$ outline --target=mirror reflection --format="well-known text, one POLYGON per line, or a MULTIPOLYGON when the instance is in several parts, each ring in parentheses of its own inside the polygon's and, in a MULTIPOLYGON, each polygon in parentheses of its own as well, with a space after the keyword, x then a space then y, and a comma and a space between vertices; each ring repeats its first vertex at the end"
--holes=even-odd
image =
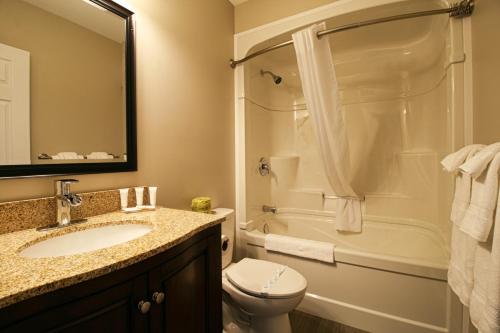
POLYGON ((126 20, 89 0, 0 0, 0 165, 51 164, 113 162, 126 162, 126 113, 125 56, 126 20))

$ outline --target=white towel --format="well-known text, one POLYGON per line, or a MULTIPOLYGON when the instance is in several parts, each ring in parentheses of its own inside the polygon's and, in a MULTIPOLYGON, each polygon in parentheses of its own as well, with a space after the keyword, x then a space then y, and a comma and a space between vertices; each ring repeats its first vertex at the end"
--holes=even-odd
POLYGON ((489 145, 481 150, 481 152, 477 154, 473 159, 467 161, 467 162, 460 166, 460 170, 464 173, 468 174, 475 178, 481 175, 491 161, 493 159, 497 152, 500 152, 500 142, 493 144, 489 145))
MULTIPOLYGON (((499 179, 498 174, 500 167, 500 153, 497 153, 487 168, 483 173, 473 180, 472 185, 472 191, 470 204, 460 225, 461 230, 477 240, 484 243, 487 239, 494 219, 495 209, 497 204, 498 188, 498 183, 499 179)), ((472 158, 471 161, 475 159, 482 151, 472 158)))
POLYGON ((109 154, 105 152, 93 152, 87 155, 86 156, 87 159, 112 159, 114 158, 113 155, 109 154))
MULTIPOLYGON (((455 193, 451 210, 450 219, 453 223, 452 227, 451 246, 451 256, 448 271, 448 283, 451 288, 460 299, 463 304, 468 305, 474 282, 473 275, 474 264, 477 241, 464 232, 460 230, 461 223, 470 202, 472 177, 470 175, 458 173, 455 180, 455 193)), ((456 171, 463 162, 473 157, 476 152, 484 146, 477 145, 472 145, 463 148, 456 153, 448 155, 441 163, 445 169, 452 172, 456 171), (464 156, 467 151, 467 155, 464 156)))
MULTIPOLYGON (((455 180, 455 191, 451 209, 450 220, 454 223, 460 226, 466 211, 469 206, 471 194, 471 187, 472 179, 470 175, 461 173, 457 173, 455 180)), ((464 162, 469 160, 480 150, 486 146, 482 145, 469 145, 454 153, 450 154, 441 161, 444 169, 450 172, 455 172, 464 162)))
POLYGON ((479 244, 477 248, 476 253, 474 272, 474 286, 470 300, 470 316, 473 323, 478 329, 479 333, 500 333, 500 196, 498 196, 494 228, 492 234, 486 243, 479 244))
POLYGON ((267 234, 265 238, 265 249, 269 251, 281 252, 282 253, 289 254, 301 257, 313 259, 330 263, 334 263, 334 246, 332 243, 309 240, 273 234, 267 234))
POLYGON ((478 242, 467 234, 461 231, 459 227, 455 224, 452 224, 451 249, 451 255, 447 274, 448 278, 448 283, 463 304, 469 306, 470 298, 474 283, 474 266, 476 249, 478 242))
POLYGON ((453 172, 457 170, 468 158, 469 154, 473 151, 477 151, 485 147, 484 145, 475 144, 471 145, 468 145, 455 152, 448 155, 441 161, 441 164, 445 170, 449 172, 453 172))
POLYGON ((336 229, 340 231, 357 232, 362 232, 362 222, 361 200, 338 198, 336 204, 336 214, 335 225, 336 229))

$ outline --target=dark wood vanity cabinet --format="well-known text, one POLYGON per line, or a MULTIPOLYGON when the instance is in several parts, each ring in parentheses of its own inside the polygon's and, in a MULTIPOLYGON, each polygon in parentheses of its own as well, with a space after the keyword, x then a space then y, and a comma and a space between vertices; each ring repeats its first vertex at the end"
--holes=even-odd
POLYGON ((144 261, 106 275, 46 294, 35 297, 0 310, 0 332, 106 332, 184 332, 188 333, 207 332, 221 333, 222 327, 220 225, 203 231, 186 241, 166 251, 144 261))
MULTIPOLYGON (((148 318, 137 311, 133 311, 134 304, 139 299, 145 299, 147 295, 147 281, 146 276, 141 276, 114 286, 110 286, 103 290, 66 302, 32 313, 29 308, 23 309, 22 304, 18 311, 26 311, 27 317, 22 316, 18 322, 3 328, 1 332, 146 332, 148 327, 148 318)), ((85 283, 80 286, 85 288, 85 283)))
POLYGON ((202 243, 191 247, 192 256, 179 256, 152 271, 149 275, 149 286, 151 295, 162 293, 165 295, 163 300, 157 300, 152 296, 153 305, 151 309, 151 317, 156 319, 150 321, 150 332, 215 332, 220 333, 222 329, 222 317, 221 313, 222 301, 220 237, 220 230, 217 239, 213 239, 215 256, 197 255, 203 251, 202 243), (219 270, 215 271, 215 266, 219 270))

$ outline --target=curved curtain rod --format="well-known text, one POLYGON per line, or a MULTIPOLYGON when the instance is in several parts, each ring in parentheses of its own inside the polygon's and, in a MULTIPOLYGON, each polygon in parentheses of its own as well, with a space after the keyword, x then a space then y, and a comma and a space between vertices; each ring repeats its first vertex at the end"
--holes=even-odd
MULTIPOLYGON (((456 3, 447 8, 416 12, 412 13, 396 15, 383 18, 373 19, 349 24, 334 28, 317 32, 317 37, 320 38, 325 35, 331 34, 356 28, 382 23, 405 19, 435 15, 444 14, 449 14, 450 17, 461 18, 469 16, 473 13, 475 4, 474 0, 463 0, 458 3, 456 3)), ((277 44, 268 47, 250 54, 245 57, 238 60, 229 59, 231 68, 234 68, 238 65, 262 54, 293 44, 293 40, 290 40, 277 44)))

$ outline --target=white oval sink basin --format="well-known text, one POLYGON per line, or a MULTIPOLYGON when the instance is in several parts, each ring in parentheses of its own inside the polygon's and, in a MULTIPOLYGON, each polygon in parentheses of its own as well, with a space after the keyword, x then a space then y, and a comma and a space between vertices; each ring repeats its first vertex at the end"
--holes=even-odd
POLYGON ((121 225, 112 225, 99 227, 78 231, 47 239, 32 245, 21 251, 20 254, 25 257, 36 258, 40 258, 66 256, 84 253, 93 251, 109 247, 129 241, 140 237, 148 233, 154 229, 150 226, 141 224, 123 224, 121 225))

